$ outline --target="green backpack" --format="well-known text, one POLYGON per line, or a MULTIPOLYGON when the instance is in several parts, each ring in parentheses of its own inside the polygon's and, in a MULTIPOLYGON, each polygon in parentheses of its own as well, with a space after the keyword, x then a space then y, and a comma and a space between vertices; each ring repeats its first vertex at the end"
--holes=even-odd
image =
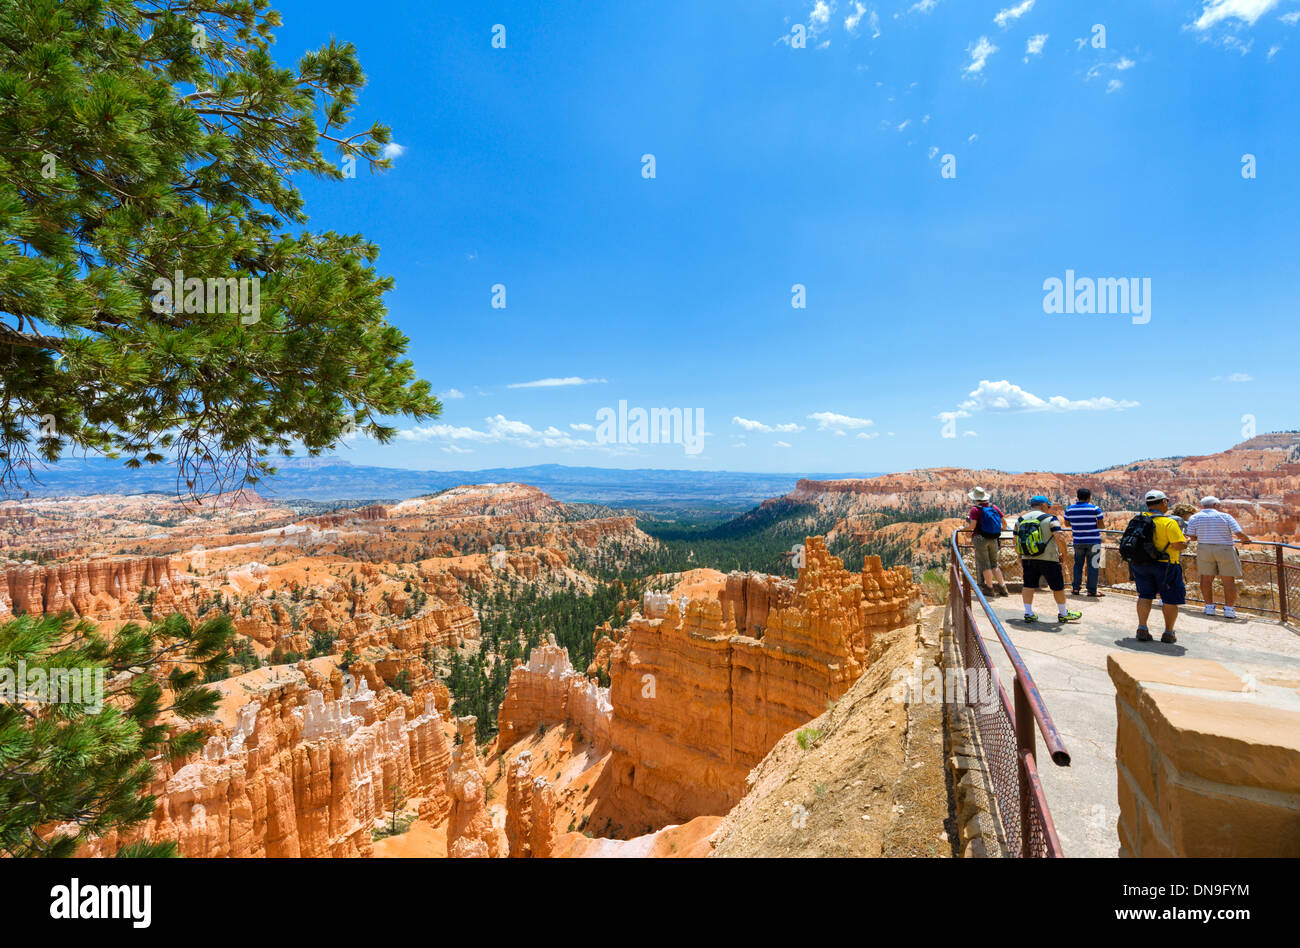
POLYGON ((1031 558, 1036 557, 1043 553, 1050 541, 1050 536, 1046 523, 1050 515, 1039 512, 1038 516, 1032 518, 1028 515, 1022 516, 1016 528, 1015 537, 1016 547, 1022 558, 1031 558))

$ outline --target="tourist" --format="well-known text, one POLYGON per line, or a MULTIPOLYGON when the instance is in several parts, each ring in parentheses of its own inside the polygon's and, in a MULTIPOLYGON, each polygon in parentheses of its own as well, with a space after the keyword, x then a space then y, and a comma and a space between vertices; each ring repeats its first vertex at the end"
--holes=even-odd
POLYGON ((1137 606, 1138 627, 1136 634, 1137 641, 1148 642, 1153 640, 1147 625, 1153 603, 1159 596, 1165 628, 1160 641, 1169 645, 1176 642, 1175 626, 1179 607, 1185 603, 1185 586, 1179 556, 1187 544, 1186 537, 1174 519, 1170 517, 1168 497, 1161 490, 1151 490, 1144 496, 1147 512, 1139 513, 1130 521, 1120 542, 1120 555, 1129 562, 1138 597, 1137 606))
POLYGON ((1038 618, 1033 607, 1034 593, 1041 580, 1046 580, 1057 605, 1059 623, 1079 621, 1083 614, 1067 609, 1061 560, 1066 550, 1065 534, 1059 520, 1050 513, 1051 503, 1046 496, 1037 495, 1030 499, 1031 510, 1020 516, 1013 531, 1022 562, 1023 575, 1022 596, 1025 622, 1036 622, 1038 618))
POLYGON ((1098 598, 1104 595, 1098 591, 1098 581, 1102 552, 1103 511, 1091 501, 1091 491, 1087 487, 1076 490, 1077 502, 1064 509, 1064 516, 1071 529, 1074 554, 1072 581, 1072 595, 1079 595, 1085 562, 1087 567, 1086 579, 1087 595, 1093 598, 1098 598))
POLYGON ((1001 509, 991 502, 990 496, 984 488, 976 486, 968 493, 968 497, 973 503, 968 515, 971 524, 976 572, 980 579, 980 588, 987 595, 996 591, 997 595, 1005 597, 1010 595, 998 563, 998 554, 1005 517, 1001 509))
POLYGON ((1181 530, 1186 534, 1188 526, 1188 519, 1196 513, 1196 509, 1193 505, 1186 503, 1180 503, 1173 506, 1170 511, 1169 515, 1178 525, 1181 530))
POLYGON ((1232 515, 1220 509, 1220 500, 1214 496, 1206 496, 1201 500, 1202 510, 1191 517, 1186 528, 1188 538, 1198 540, 1196 560, 1205 607, 1205 615, 1213 616, 1217 613, 1214 598, 1214 577, 1220 576, 1224 589, 1224 617, 1236 619, 1235 606, 1237 595, 1236 580, 1244 577, 1242 563, 1234 541, 1249 542, 1249 538, 1232 515))

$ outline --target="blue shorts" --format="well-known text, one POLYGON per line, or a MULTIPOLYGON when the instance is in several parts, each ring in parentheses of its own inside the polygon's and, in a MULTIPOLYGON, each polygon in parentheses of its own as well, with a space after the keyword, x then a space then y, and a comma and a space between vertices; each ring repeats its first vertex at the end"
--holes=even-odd
POLYGON ((1182 568, 1180 564, 1170 563, 1143 563, 1130 565, 1139 599, 1154 600, 1158 596, 1165 605, 1182 605, 1186 603, 1186 594, 1182 568))

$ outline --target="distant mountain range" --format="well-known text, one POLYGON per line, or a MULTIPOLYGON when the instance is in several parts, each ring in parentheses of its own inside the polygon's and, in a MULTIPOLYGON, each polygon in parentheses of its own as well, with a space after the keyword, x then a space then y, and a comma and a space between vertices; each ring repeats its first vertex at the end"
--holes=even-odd
MULTIPOLYGON (((428 494, 459 485, 509 482, 530 483, 561 501, 595 503, 615 507, 631 507, 653 513, 723 513, 747 509, 765 499, 783 495, 793 490, 800 478, 825 479, 872 477, 871 473, 815 473, 785 474, 647 469, 612 469, 551 464, 472 471, 426 471, 355 465, 333 457, 278 460, 278 474, 257 485, 257 493, 271 500, 353 501, 358 500, 392 501, 428 494)), ((129 471, 120 461, 98 458, 66 460, 38 474, 39 482, 26 485, 32 497, 65 497, 98 494, 175 493, 176 468, 166 463, 129 471)))

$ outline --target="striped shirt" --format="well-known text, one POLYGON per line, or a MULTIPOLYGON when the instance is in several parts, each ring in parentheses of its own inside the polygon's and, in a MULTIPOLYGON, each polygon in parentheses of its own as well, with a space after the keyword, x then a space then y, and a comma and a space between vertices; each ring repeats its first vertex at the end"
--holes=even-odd
POLYGON ((1072 530, 1074 545, 1102 543, 1100 528, 1098 522, 1103 512, 1098 506, 1087 502, 1078 502, 1065 508, 1064 515, 1072 530))
POLYGON ((1188 519, 1187 535, 1203 544, 1234 545, 1234 533, 1243 532, 1234 517, 1228 513, 1211 509, 1203 509, 1188 519))

